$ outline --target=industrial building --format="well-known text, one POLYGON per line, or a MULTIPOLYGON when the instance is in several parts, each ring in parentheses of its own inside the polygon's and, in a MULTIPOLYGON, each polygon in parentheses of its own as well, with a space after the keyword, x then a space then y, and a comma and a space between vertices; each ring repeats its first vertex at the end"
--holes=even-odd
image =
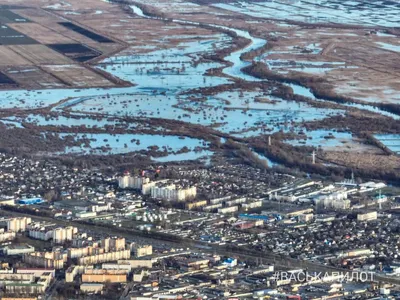
POLYGON ((13 244, 15 245, 10 245, 6 246, 2 249, 4 254, 7 255, 11 256, 16 255, 23 255, 27 253, 31 253, 35 251, 35 249, 33 246, 26 244, 18 244, 20 245, 13 244))
POLYGON ((359 213, 357 215, 357 220, 360 221, 367 221, 376 220, 378 216, 377 212, 375 211, 371 211, 373 212, 359 213))
POLYGON ((125 260, 118 260, 118 264, 129 264, 133 269, 138 268, 147 268, 151 269, 153 266, 153 260, 151 259, 137 259, 135 260, 129 259, 125 260))
POLYGON ((218 208, 218 213, 224 214, 233 213, 238 211, 238 206, 229 206, 231 207, 218 208))
POLYGON ((189 210, 190 210, 206 206, 208 202, 206 201, 208 200, 201 200, 199 201, 189 202, 185 204, 186 209, 189 210))
POLYGON ((80 286, 80 290, 84 293, 93 293, 98 294, 96 293, 101 293, 104 287, 104 284, 98 283, 82 283, 80 286))
POLYGON ((93 211, 80 211, 75 213, 75 217, 79 219, 85 219, 92 218, 97 216, 97 212, 93 211))
POLYGON ((108 203, 100 204, 93 205, 89 208, 91 212, 97 212, 95 213, 101 212, 108 211, 112 210, 112 205, 109 201, 108 203))
POLYGON ((26 199, 21 199, 17 201, 19 204, 24 205, 29 205, 40 204, 44 202, 45 201, 41 198, 24 198, 26 199))
POLYGON ((2 195, 1 197, 0 195, 0 206, 6 205, 9 206, 15 206, 16 204, 16 200, 14 196, 6 196, 2 195))
POLYGON ((262 200, 256 200, 258 201, 253 201, 248 203, 244 203, 241 205, 242 209, 247 210, 251 209, 256 208, 262 207, 262 200))

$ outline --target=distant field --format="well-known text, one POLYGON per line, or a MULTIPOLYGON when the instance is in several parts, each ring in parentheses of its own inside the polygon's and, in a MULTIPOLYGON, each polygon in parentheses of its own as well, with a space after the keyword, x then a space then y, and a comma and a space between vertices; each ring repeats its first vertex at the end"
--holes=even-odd
POLYGON ((100 86, 109 87, 115 85, 109 81, 98 74, 82 66, 78 65, 45 65, 41 67, 46 71, 57 76, 59 78, 71 86, 76 87, 81 87, 100 86))
POLYGON ((32 63, 17 53, 7 46, 4 46, 0 45, 0 65, 3 66, 12 66, 27 65, 31 65, 32 63))
MULTIPOLYGON (((293 1, 277 0, 275 1, 216 1, 218 7, 256 17, 274 19, 289 20, 307 23, 332 23, 369 26, 380 26, 397 27, 400 21, 400 3, 397 1, 376 1, 378 2, 357 0, 353 1, 330 0, 314 1, 293 1)), ((214 4, 210 0, 208 4, 214 4)))
POLYGON ((60 53, 61 53, 66 57, 68 57, 74 60, 79 62, 83 62, 94 58, 99 56, 101 53, 93 49, 81 44, 53 44, 48 46, 60 53))
POLYGON ((10 46, 9 48, 28 60, 30 60, 33 64, 37 65, 48 64, 68 64, 73 62, 69 58, 55 51, 44 45, 16 45, 14 46, 10 46))
POLYGON ((7 23, 24 23, 29 22, 31 21, 10 10, 6 9, 0 9, 0 23, 6 24, 7 23))
POLYGON ((25 23, 21 24, 19 23, 16 23, 8 25, 18 31, 26 35, 31 37, 37 41, 43 44, 47 44, 68 43, 72 43, 73 40, 50 29, 39 24, 35 23, 25 23))
POLYGON ((5 74, 10 77, 21 85, 29 89, 42 89, 52 87, 62 88, 68 87, 64 83, 60 81, 60 80, 49 73, 45 72, 37 67, 33 66, 24 66, 20 67, 10 67, 4 70, 5 74))
POLYGON ((38 2, 25 2, 23 6, 5 4, 0 6, 0 72, 1 76, 0 89, 6 89, 16 87, 30 89, 39 89, 69 87, 90 87, 99 86, 110 87, 115 85, 102 75, 87 68, 82 64, 101 55, 121 49, 121 45, 98 33, 69 21, 65 18, 50 10, 44 10, 38 2))
POLYGON ((67 28, 85 36, 95 41, 102 43, 113 43, 113 41, 103 36, 86 29, 82 27, 77 25, 70 22, 60 22, 59 24, 67 28))
POLYGON ((9 77, 5 74, 4 73, 0 73, 0 85, 17 85, 17 84, 13 79, 9 77))
POLYGON ((30 37, 25 35, 6 25, 2 25, 1 27, 0 25, 0 44, 3 45, 19 45, 30 44, 34 44, 39 43, 30 37))

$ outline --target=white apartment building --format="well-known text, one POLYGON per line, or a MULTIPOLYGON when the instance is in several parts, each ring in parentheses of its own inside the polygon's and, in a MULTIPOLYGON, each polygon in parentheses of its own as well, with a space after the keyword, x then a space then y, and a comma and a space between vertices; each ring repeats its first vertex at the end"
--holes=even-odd
POLYGON ((70 226, 64 228, 63 227, 59 227, 55 228, 53 227, 45 228, 47 227, 38 228, 34 228, 30 229, 28 235, 32 238, 40 240, 49 241, 47 240, 53 239, 53 242, 57 244, 61 244, 65 242, 66 241, 70 241, 72 240, 74 235, 78 232, 78 228, 70 226))
POLYGON ((0 229, 0 242, 4 242, 6 241, 13 240, 16 236, 16 232, 12 231, 5 231, 4 229, 0 229))
POLYGON ((184 187, 180 187, 173 183, 169 184, 158 184, 152 187, 151 188, 151 197, 157 199, 159 199, 171 201, 186 201, 186 200, 195 198, 197 194, 197 188, 194 186, 184 187))
POLYGON ((128 188, 135 189, 142 189, 142 186, 150 182, 150 179, 145 177, 139 176, 135 176, 125 175, 118 178, 118 182, 119 188, 124 189, 128 188))
POLYGON ((26 231, 28 224, 32 223, 31 222, 31 218, 29 217, 16 217, 18 218, 13 218, 6 220, 7 224, 7 230, 15 232, 26 231))
POLYGON ((66 241, 72 241, 74 235, 78 232, 78 228, 70 226, 64 228, 60 227, 53 230, 53 232, 52 239, 53 237, 53 242, 57 244, 61 244, 65 242, 66 241))

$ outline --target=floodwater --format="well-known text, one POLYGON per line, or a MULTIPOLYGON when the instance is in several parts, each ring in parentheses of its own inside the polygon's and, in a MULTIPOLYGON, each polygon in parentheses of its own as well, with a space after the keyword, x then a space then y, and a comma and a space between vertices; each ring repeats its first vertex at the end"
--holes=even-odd
POLYGON ((381 143, 387 147, 392 151, 396 153, 400 153, 400 134, 376 134, 373 136, 381 142, 381 143))
MULTIPOLYGON (((268 42, 265 40, 251 36, 249 32, 223 26, 208 24, 212 27, 219 28, 226 30, 229 30, 237 34, 237 36, 247 39, 250 41, 249 45, 241 49, 230 54, 229 56, 225 57, 225 60, 231 63, 231 66, 224 68, 223 71, 226 75, 242 79, 248 81, 259 81, 261 80, 243 72, 242 69, 248 66, 251 63, 240 59, 241 55, 264 46, 268 42)), ((293 83, 289 85, 295 94, 307 97, 317 101, 329 101, 327 100, 318 98, 307 88, 293 83)), ((362 105, 350 103, 342 105, 353 107, 378 113, 398 119, 399 116, 392 114, 370 105, 362 105)), ((151 18, 153 17, 146 16, 139 7, 132 5, 131 7, 134 13, 145 18, 151 18)), ((174 20, 174 22, 179 23, 195 25, 200 25, 200 23, 181 20, 174 20)), ((260 61, 260 56, 255 59, 260 61)))
MULTIPOLYGON (((238 78, 248 81, 260 80, 241 71, 250 63, 240 59, 242 54, 264 46, 268 41, 251 36, 247 31, 210 24, 211 27, 232 31, 249 41, 247 46, 226 56, 225 60, 230 64, 222 69, 227 77, 205 76, 207 70, 223 66, 217 63, 194 63, 195 59, 205 53, 212 53, 214 44, 229 46, 230 40, 225 34, 214 35, 207 40, 183 42, 176 48, 156 50, 143 54, 124 56, 117 56, 106 59, 99 64, 99 68, 115 76, 135 84, 135 86, 122 88, 60 89, 29 91, 25 90, 0 92, 0 108, 8 108, 31 109, 55 104, 64 99, 69 100, 55 106, 54 111, 68 109, 74 114, 101 113, 108 116, 128 116, 150 118, 178 119, 191 123, 211 126, 223 132, 243 137, 281 130, 288 130, 292 122, 308 121, 324 118, 331 115, 344 113, 340 110, 318 109, 303 103, 297 103, 264 95, 259 92, 249 92, 242 96, 238 91, 225 92, 197 101, 180 94, 190 89, 216 86, 231 82, 230 78, 238 78), (255 101, 256 97, 267 98, 267 101, 255 101)), ((124 153, 143 150, 155 145, 162 146, 174 145, 173 152, 187 146, 192 153, 170 154, 162 158, 154 158, 158 161, 189 159, 195 159, 212 153, 207 150, 196 152, 192 150, 201 144, 204 149, 203 141, 158 135, 142 135, 140 145, 129 142, 134 138, 132 134, 103 136, 99 134, 88 135, 91 147, 73 147, 66 149, 68 153, 105 153, 103 148, 107 148, 106 153, 124 153)), ((8 118, 7 123, 19 126, 22 121, 45 125, 56 125, 60 123, 67 126, 85 125, 89 127, 110 125, 111 121, 98 121, 88 117, 77 120, 63 116, 55 118, 45 118, 41 116, 31 115, 23 120, 16 118, 8 118)), ((326 101, 316 98, 310 90, 299 85, 289 84, 295 93, 319 101, 326 101)), ((369 105, 362 108, 394 117, 398 116, 383 112, 369 105)), ((177 23, 199 26, 199 23, 181 20, 172 20, 177 23)), ((140 16, 147 18, 137 6, 131 6, 133 12, 140 16)), ((82 139, 84 135, 78 134, 75 139, 82 139)), ((131 124, 130 129, 134 129, 136 124, 131 124)), ((358 106, 353 103, 348 106, 358 106)), ((200 95, 191 95, 195 98, 200 95)))
POLYGON ((188 159, 196 159, 198 156, 194 150, 198 147, 200 150, 206 146, 205 142, 201 140, 187 137, 183 138, 178 136, 137 134, 84 134, 83 133, 75 134, 61 133, 60 137, 64 138, 72 137, 77 142, 82 142, 81 146, 77 146, 67 147, 66 153, 85 154, 117 154, 133 152, 137 152, 143 150, 148 150, 149 147, 157 147, 156 151, 171 151, 175 152, 180 150, 186 146, 191 151, 185 154, 188 159), (87 140, 88 142, 88 147, 83 143, 87 140))
POLYGON ((397 27, 400 22, 400 6, 399 2, 389 1, 370 1, 356 0, 352 1, 332 0, 310 1, 294 1, 276 0, 274 1, 246 2, 241 1, 229 3, 223 3, 215 4, 217 7, 232 11, 238 12, 243 14, 261 18, 283 20, 290 20, 309 23, 326 23, 353 24, 365 26, 374 26, 397 27))
POLYGON ((328 148, 334 148, 345 142, 350 142, 352 139, 352 134, 349 132, 340 132, 332 130, 326 130, 322 129, 320 130, 304 131, 304 138, 300 139, 290 140, 285 141, 292 145, 296 146, 300 146, 304 145, 308 146, 328 148))

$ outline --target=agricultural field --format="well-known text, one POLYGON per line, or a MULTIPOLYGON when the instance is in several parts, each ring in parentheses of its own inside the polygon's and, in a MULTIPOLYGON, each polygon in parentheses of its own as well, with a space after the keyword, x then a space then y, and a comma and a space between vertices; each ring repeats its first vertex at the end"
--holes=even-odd
MULTIPOLYGON (((121 85, 121 82, 111 77, 107 78, 93 71, 90 64, 83 64, 91 59, 117 51, 124 48, 123 44, 116 42, 89 29, 78 27, 70 22, 65 22, 65 18, 57 15, 36 3, 30 6, 25 4, 20 6, 14 3, 13 7, 0 8, 0 42, 1 46, 0 53, 0 73, 10 73, 10 67, 21 66, 20 74, 23 70, 23 66, 27 69, 39 69, 42 74, 43 82, 39 78, 33 81, 22 76, 10 76, 15 81, 12 86, 21 89, 51 88, 68 87, 72 88, 79 87, 107 87, 121 85), (100 45, 106 41, 115 46, 108 48, 96 49, 96 44, 100 45), (67 54, 61 45, 74 45, 67 54), (70 69, 85 69, 80 72, 71 73, 70 69), (88 46, 83 45, 84 41, 92 43, 88 46), (45 67, 50 64, 54 67, 45 67)), ((0 89, 10 89, 10 84, 1 82, 0 89)))

